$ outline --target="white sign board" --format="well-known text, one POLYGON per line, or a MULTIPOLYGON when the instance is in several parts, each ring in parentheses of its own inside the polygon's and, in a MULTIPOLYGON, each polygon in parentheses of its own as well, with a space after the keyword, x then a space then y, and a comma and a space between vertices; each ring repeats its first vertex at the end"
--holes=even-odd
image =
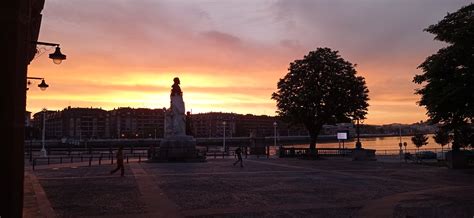
POLYGON ((337 139, 340 140, 347 140, 348 138, 348 133, 346 132, 337 132, 337 139))

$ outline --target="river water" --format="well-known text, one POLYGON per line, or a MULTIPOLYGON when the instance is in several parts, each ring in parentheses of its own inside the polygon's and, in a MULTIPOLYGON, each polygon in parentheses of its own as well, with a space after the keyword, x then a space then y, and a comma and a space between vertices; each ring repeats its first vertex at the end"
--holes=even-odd
MULTIPOLYGON (((399 147, 400 137, 396 136, 390 136, 386 137, 375 137, 361 138, 362 147, 368 149, 375 149, 378 153, 386 151, 389 153, 394 153, 400 149, 399 147)), ((441 146, 434 141, 432 135, 428 135, 428 144, 423 146, 420 150, 424 150, 441 151, 441 146)), ((343 143, 333 142, 323 142, 316 144, 317 148, 343 148, 343 143)), ((412 136, 402 136, 401 139, 402 143, 407 142, 407 151, 415 151, 416 147, 412 142, 411 139, 412 136)), ((344 141, 344 148, 355 148, 355 143, 356 139, 344 141)), ((293 145, 285 145, 285 147, 306 148, 310 145, 308 144, 297 144, 293 145)), ((443 147, 445 150, 449 148, 449 144, 443 147)), ((402 148, 405 150, 405 147, 402 148)))

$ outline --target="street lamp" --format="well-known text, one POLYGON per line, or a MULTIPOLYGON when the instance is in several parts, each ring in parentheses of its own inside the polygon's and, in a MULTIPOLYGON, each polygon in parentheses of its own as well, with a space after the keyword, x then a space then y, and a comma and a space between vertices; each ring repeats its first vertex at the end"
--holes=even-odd
POLYGON ((42 111, 43 111, 43 120, 42 137, 42 147, 41 152, 42 152, 44 157, 47 157, 47 152, 45 148, 45 128, 46 124, 45 126, 46 120, 46 113, 47 111, 45 107, 42 111))
MULTIPOLYGON (((41 83, 37 86, 43 91, 44 91, 50 86, 45 82, 44 78, 38 77, 27 77, 28 81, 27 84, 28 86, 31 85, 32 84, 30 80, 41 80, 41 83)), ((29 89, 27 86, 27 90, 29 90, 29 89)))
MULTIPOLYGON (((27 82, 27 86, 32 84, 30 80, 39 80, 43 81, 37 86, 43 91, 45 91, 49 86, 50 85, 46 84, 44 78, 36 77, 27 77, 28 81, 27 82)), ((30 161, 32 161, 32 146, 31 142, 29 147, 30 152, 29 152, 30 157, 30 161)), ((28 91, 30 89, 27 87, 26 90, 28 91)), ((43 115, 44 117, 44 114, 43 115)))
POLYGON ((274 146, 276 149, 277 139, 277 127, 278 125, 276 121, 273 123, 274 131, 274 146))
POLYGON ((224 121, 222 122, 223 126, 223 150, 225 153, 226 149, 226 142, 225 138, 226 134, 226 121, 224 121))
MULTIPOLYGON (((53 60, 53 63, 58 64, 62 64, 60 63, 64 60, 66 60, 66 55, 62 54, 60 50, 59 44, 55 43, 42 42, 36 41, 32 41, 33 44, 38 45, 51 46, 55 46, 55 52, 50 54, 49 53, 49 58, 53 60)), ((39 54, 39 49, 37 49, 37 50, 39 54)))
POLYGON ((361 149, 362 147, 362 145, 360 141, 360 132, 359 125, 360 127, 359 120, 358 118, 357 121, 356 131, 357 137, 357 141, 355 145, 356 149, 361 149))

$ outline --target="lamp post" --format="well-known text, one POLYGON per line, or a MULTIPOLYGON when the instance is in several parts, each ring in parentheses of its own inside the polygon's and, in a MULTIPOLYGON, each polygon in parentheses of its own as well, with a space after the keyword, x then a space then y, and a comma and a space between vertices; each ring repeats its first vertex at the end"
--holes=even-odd
MULTIPOLYGON (((37 86, 43 91, 45 91, 49 86, 50 85, 46 84, 44 78, 38 77, 27 77, 27 86, 28 86, 32 84, 30 80, 41 80, 41 83, 37 86)), ((32 144, 30 141, 29 146, 29 157, 30 163, 32 160, 32 144)), ((29 87, 26 87, 27 92, 29 89, 29 87)))
MULTIPOLYGON (((66 60, 66 55, 62 54, 60 50, 59 44, 55 43, 44 42, 36 41, 32 41, 32 43, 36 45, 51 46, 55 46, 55 52, 50 54, 49 53, 49 58, 53 60, 53 63, 58 64, 62 64, 60 63, 64 60, 66 60)), ((37 53, 41 53, 38 56, 42 54, 39 49, 37 49, 37 53)))
POLYGON ((224 121, 222 122, 223 126, 223 150, 225 153, 226 149, 226 138, 225 140, 226 132, 226 121, 224 121))
MULTIPOLYGON (((39 86, 38 87, 43 91, 45 91, 49 86, 50 85, 46 84, 45 79, 40 77, 27 77, 28 81, 27 82, 28 87, 30 84, 31 86, 31 81, 29 80, 41 80, 41 83, 37 85, 39 86)), ((27 86, 26 90, 30 90, 29 89, 27 86)))
POLYGON ((168 125, 166 121, 167 121, 166 107, 161 108, 163 109, 163 120, 164 118, 163 123, 163 138, 166 138, 167 136, 167 132, 168 126, 166 125, 168 125))
POLYGON ((274 146, 276 149, 277 139, 277 127, 278 125, 276 121, 273 123, 274 131, 274 146))
MULTIPOLYGON (((66 59, 66 55, 62 54, 60 50, 59 44, 55 43, 42 42, 38 41, 32 41, 30 42, 36 46, 37 45, 50 46, 55 46, 55 52, 50 54, 49 53, 49 58, 52 59, 55 64, 59 64, 64 60, 66 59)), ((41 152, 43 152, 43 156, 46 157, 47 153, 45 147, 45 122, 46 108, 44 108, 43 111, 43 119, 42 140, 42 147, 41 152)), ((41 80, 41 83, 37 86, 43 91, 50 86, 45 82, 44 78, 36 77, 27 77, 28 82, 26 83, 29 85, 31 84, 30 80, 41 80)), ((39 57, 42 53, 38 47, 37 47, 36 51, 37 51, 34 58, 39 57)), ((26 90, 30 89, 27 86, 26 90)), ((30 152, 30 159, 32 158, 30 152)), ((31 146, 30 149, 31 151, 31 146)))
POLYGON ((356 132, 357 136, 357 140, 356 145, 355 144, 356 149, 361 149, 362 147, 362 145, 360 141, 360 132, 359 125, 360 127, 359 120, 360 119, 357 119, 356 132))
POLYGON ((45 107, 43 110, 43 115, 42 113, 43 117, 42 138, 42 147, 41 152, 42 152, 44 157, 47 157, 47 152, 45 148, 45 130, 46 124, 45 126, 46 120, 46 111, 47 111, 45 107))

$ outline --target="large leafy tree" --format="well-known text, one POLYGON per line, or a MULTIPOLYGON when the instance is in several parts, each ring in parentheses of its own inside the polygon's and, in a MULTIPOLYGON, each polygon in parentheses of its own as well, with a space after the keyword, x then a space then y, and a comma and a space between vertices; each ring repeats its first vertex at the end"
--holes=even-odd
MULTIPOLYGON (((438 23, 430 26, 424 30, 435 35, 435 39, 445 42, 448 46, 439 50, 437 53, 430 56, 418 67, 422 69, 423 73, 414 77, 414 83, 425 85, 420 89, 416 89, 416 94, 421 95, 421 100, 417 103, 427 109, 427 113, 432 123, 441 124, 443 129, 454 132, 453 149, 457 150, 464 144, 462 138, 466 130, 466 126, 472 125, 474 113, 474 3, 460 9, 456 12, 447 15, 438 23)), ((472 129, 468 128, 469 132, 468 134, 472 135, 472 129)))
POLYGON ((368 91, 364 78, 356 75, 356 71, 354 65, 340 57, 337 51, 333 51, 328 48, 319 48, 314 51, 309 52, 303 59, 290 63, 289 71, 286 76, 279 81, 277 86, 278 90, 272 94, 272 99, 277 100, 277 113, 285 120, 294 123, 301 123, 308 129, 311 138, 310 149, 313 150, 316 148, 316 141, 323 124, 327 124, 339 122, 350 122, 351 120, 364 119, 367 112, 368 102, 368 91))

